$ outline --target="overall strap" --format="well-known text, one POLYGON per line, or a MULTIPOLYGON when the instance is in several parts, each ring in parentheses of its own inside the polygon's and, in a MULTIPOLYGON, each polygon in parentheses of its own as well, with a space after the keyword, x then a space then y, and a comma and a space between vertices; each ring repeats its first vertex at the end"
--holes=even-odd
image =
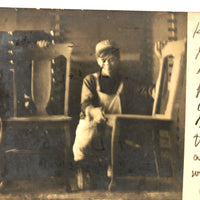
POLYGON ((123 81, 121 81, 120 86, 119 86, 117 91, 115 95, 114 96, 114 97, 110 103, 109 108, 108 106, 108 110, 113 110, 112 113, 112 114, 120 114, 122 113, 122 109, 121 104, 120 95, 123 89, 123 81), (114 113, 113 112, 114 110, 114 113))
POLYGON ((116 95, 120 95, 123 89, 123 84, 124 86, 123 81, 121 81, 121 82, 118 89, 116 93, 116 95))

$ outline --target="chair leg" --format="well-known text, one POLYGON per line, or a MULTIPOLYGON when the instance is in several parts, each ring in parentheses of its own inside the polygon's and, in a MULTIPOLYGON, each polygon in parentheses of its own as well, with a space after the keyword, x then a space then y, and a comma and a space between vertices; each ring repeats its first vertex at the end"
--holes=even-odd
POLYGON ((157 156, 156 152, 155 147, 153 147, 154 149, 153 148, 154 160, 156 169, 156 173, 158 178, 160 177, 159 168, 157 156))
POLYGON ((171 129, 169 133, 169 138, 170 152, 170 156, 172 171, 173 176, 175 180, 179 180, 177 179, 180 178, 180 168, 179 164, 180 162, 178 150, 179 150, 178 147, 177 137, 177 133, 176 129, 173 124, 171 127, 171 129))
POLYGON ((115 181, 116 177, 115 173, 116 171, 116 153, 118 146, 118 142, 119 138, 120 128, 119 121, 116 119, 115 119, 112 132, 111 139, 111 179, 110 183, 108 187, 109 192, 110 191, 114 190, 114 189, 116 186, 116 179, 115 181))
POLYGON ((66 192, 71 192, 71 188, 69 180, 70 176, 69 178, 70 171, 69 173, 69 158, 71 154, 71 144, 70 129, 69 124, 70 123, 66 124, 64 128, 65 134, 66 143, 65 150, 65 161, 64 159, 65 172, 66 188, 66 192))
POLYGON ((77 185, 80 190, 83 190, 84 188, 84 177, 83 172, 81 168, 78 168, 76 173, 77 185))
POLYGON ((1 119, 0 120, 0 192, 3 191, 7 182, 6 177, 7 172, 6 167, 6 159, 4 149, 4 144, 5 138, 3 130, 3 127, 1 119))
POLYGON ((156 137, 155 139, 156 135, 156 130, 153 130, 152 133, 153 147, 154 160, 156 171, 157 176, 159 179, 160 175, 159 168, 157 155, 156 151, 157 149, 156 145, 157 147, 156 141, 156 137))

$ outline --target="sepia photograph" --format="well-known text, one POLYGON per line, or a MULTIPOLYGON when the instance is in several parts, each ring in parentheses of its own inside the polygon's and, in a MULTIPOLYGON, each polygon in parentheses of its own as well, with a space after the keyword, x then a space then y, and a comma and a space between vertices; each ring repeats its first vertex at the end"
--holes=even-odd
POLYGON ((182 200, 185 121, 187 29, 187 12, 166 12, 144 11, 56 9, 16 8, 0 8, 0 183, 0 199, 67 199, 138 200, 182 200))

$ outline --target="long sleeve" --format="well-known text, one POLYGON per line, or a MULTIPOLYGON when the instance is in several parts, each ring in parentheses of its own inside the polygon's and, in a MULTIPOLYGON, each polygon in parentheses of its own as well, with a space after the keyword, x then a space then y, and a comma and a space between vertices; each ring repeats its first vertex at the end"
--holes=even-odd
POLYGON ((85 111, 85 110, 87 106, 92 105, 95 107, 98 106, 98 96, 96 90, 96 81, 94 76, 92 75, 94 74, 89 74, 91 75, 88 75, 84 78, 82 86, 81 99, 81 110, 84 115, 85 111))
POLYGON ((122 107, 122 112, 125 114, 151 114, 153 101, 152 94, 152 92, 153 86, 149 86, 138 84, 138 82, 134 81, 130 81, 130 79, 125 79, 121 77, 117 77, 116 79, 110 79, 105 77, 99 76, 100 74, 99 73, 97 77, 91 74, 85 77, 83 81, 82 87, 81 100, 81 114, 80 118, 85 116, 85 110, 87 106, 92 105, 95 107, 101 106, 99 104, 98 95, 96 89, 96 78, 100 77, 99 81, 101 89, 101 91, 105 92, 107 94, 115 94, 117 89, 118 89, 120 82, 123 81, 124 83, 124 88, 122 94, 120 95, 122 107))

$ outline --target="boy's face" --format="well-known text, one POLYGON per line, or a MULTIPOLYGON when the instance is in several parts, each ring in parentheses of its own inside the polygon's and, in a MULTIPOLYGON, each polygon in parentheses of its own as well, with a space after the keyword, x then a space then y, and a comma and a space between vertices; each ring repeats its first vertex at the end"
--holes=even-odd
POLYGON ((111 77, 118 71, 119 59, 119 58, 112 54, 109 54, 103 57, 97 57, 97 61, 99 65, 102 69, 102 75, 111 77))

